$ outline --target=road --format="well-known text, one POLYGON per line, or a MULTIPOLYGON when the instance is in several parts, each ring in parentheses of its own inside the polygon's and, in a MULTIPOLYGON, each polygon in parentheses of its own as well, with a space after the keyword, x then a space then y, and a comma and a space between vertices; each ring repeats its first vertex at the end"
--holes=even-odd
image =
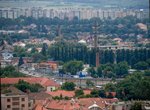
POLYGON ((35 77, 47 77, 54 80, 55 81, 60 84, 64 83, 65 82, 74 82, 77 86, 82 87, 86 87, 86 81, 89 80, 94 83, 95 86, 102 86, 108 83, 116 83, 124 79, 117 79, 114 81, 113 82, 111 78, 106 78, 108 79, 104 78, 106 79, 102 78, 78 78, 64 77, 52 76, 45 74, 32 71, 28 72, 30 71, 20 70, 20 72, 24 73, 24 74, 35 77))

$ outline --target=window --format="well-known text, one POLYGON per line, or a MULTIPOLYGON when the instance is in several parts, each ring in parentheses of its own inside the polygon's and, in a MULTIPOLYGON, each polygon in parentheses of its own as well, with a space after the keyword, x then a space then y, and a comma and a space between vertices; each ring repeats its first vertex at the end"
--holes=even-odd
POLYGON ((11 110, 21 110, 18 108, 14 108, 11 110))
POLYGON ((28 103, 29 108, 31 105, 31 103, 28 103))
POLYGON ((12 100, 14 101, 18 101, 19 99, 19 97, 13 97, 12 100))
POLYGON ((7 99, 7 102, 10 102, 10 99, 7 99))
POLYGON ((21 107, 25 107, 24 103, 23 105, 22 103, 21 107))
POLYGON ((19 105, 19 102, 14 102, 11 104, 15 105, 19 105))
POLYGON ((25 101, 25 98, 22 98, 22 101, 25 101))
POLYGON ((7 108, 11 108, 11 106, 9 105, 7 105, 7 108))

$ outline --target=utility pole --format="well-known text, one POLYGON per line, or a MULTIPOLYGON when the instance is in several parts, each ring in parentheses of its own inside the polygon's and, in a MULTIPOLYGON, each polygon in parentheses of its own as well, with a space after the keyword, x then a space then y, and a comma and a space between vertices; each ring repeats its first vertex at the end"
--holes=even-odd
POLYGON ((93 27, 94 41, 94 46, 96 54, 96 66, 97 68, 100 64, 100 58, 98 44, 98 37, 97 39, 98 30, 99 26, 97 22, 96 21, 93 27))

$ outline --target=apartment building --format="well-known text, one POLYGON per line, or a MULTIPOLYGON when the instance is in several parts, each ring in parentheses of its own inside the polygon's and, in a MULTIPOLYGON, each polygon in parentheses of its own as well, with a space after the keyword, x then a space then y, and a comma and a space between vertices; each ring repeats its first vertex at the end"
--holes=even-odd
POLYGON ((0 8, 0 19, 1 17, 14 19, 21 16, 25 16, 27 17, 31 16, 35 18, 39 18, 43 17, 52 18, 57 17, 61 19, 65 19, 63 18, 68 17, 69 19, 70 20, 74 18, 76 16, 80 19, 91 19, 93 17, 98 17, 102 19, 110 17, 113 19, 117 18, 118 17, 124 17, 130 15, 134 16, 140 19, 147 18, 148 18, 148 13, 150 12, 146 9, 104 9, 86 8, 48 8, 36 7, 33 7, 29 8, 0 8))
POLYGON ((29 101, 28 96, 28 95, 14 87, 7 87, 5 88, 1 88, 1 110, 31 110, 32 108, 32 101, 29 101))

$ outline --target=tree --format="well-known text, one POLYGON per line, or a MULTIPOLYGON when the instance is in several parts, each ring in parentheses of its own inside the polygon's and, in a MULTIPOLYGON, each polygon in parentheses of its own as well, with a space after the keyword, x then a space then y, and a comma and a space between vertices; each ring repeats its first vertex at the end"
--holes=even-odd
POLYGON ((97 74, 95 69, 93 68, 95 67, 90 67, 88 70, 88 71, 91 75, 91 77, 96 78, 97 78, 97 74))
POLYGON ((94 85, 94 83, 90 80, 86 80, 86 83, 87 87, 93 87, 94 85))
POLYGON ((43 43, 43 46, 41 52, 42 55, 45 56, 47 55, 47 49, 48 47, 46 43, 43 43))
POLYGON ((115 72, 116 70, 116 75, 120 77, 125 75, 129 73, 128 72, 129 67, 127 63, 128 62, 120 62, 120 63, 116 65, 115 72))
POLYGON ((114 84, 110 83, 106 84, 104 89, 105 89, 106 92, 112 92, 116 91, 116 88, 114 84))
POLYGON ((46 57, 41 54, 37 53, 33 55, 32 58, 33 58, 33 62, 38 63, 42 61, 46 61, 48 59, 46 57))
POLYGON ((113 68, 110 66, 106 66, 103 71, 104 77, 106 77, 110 78, 115 76, 113 72, 113 68))
POLYGON ((22 73, 18 72, 15 68, 16 67, 11 66, 7 66, 4 68, 0 68, 0 76, 3 77, 24 77, 26 76, 22 73))
POLYGON ((140 70, 144 70, 148 69, 148 63, 144 62, 145 61, 141 61, 137 63, 134 65, 134 68, 140 70))
POLYGON ((62 84, 61 88, 64 90, 66 90, 71 91, 75 89, 75 84, 72 82, 66 82, 62 84))
POLYGON ((135 73, 134 73, 128 76, 122 81, 120 82, 116 85, 117 97, 122 99, 125 100, 132 100, 130 99, 138 100, 136 99, 140 100, 138 99, 143 100, 150 100, 150 96, 149 95, 150 91, 149 87, 150 89, 150 79, 146 77, 145 78, 141 72, 137 72, 135 73))
POLYGON ((98 77, 102 77, 102 69, 100 65, 97 69, 97 73, 98 77))
POLYGON ((145 76, 150 76, 150 70, 145 70, 144 73, 145 76))
POLYGON ((142 110, 142 106, 141 102, 135 102, 134 105, 131 106, 131 110, 142 110))
POLYGON ((24 92, 28 92, 26 91, 30 90, 30 92, 39 92, 41 88, 42 90, 43 87, 41 85, 37 84, 31 84, 25 81, 21 80, 19 80, 19 82, 14 86, 16 87, 20 90, 24 92))
POLYGON ((20 65, 24 64, 23 58, 21 56, 19 59, 18 66, 22 66, 20 65))
POLYGON ((114 98, 114 97, 110 91, 107 96, 107 98, 114 98))
POLYGON ((90 94, 91 94, 92 97, 99 97, 99 91, 95 89, 93 89, 90 94))
POLYGON ((150 67, 150 59, 148 59, 146 61, 149 65, 149 69, 150 67))
POLYGON ((34 46, 31 50, 31 54, 33 54, 38 53, 38 52, 34 46))
POLYGON ((82 70, 83 68, 83 62, 81 61, 70 61, 66 63, 63 65, 63 67, 66 72, 70 72, 72 75, 76 75, 77 72, 82 70))
POLYGON ((84 95, 84 93, 82 89, 78 90, 75 90, 75 96, 78 97, 84 95))
POLYGON ((106 95, 104 90, 100 90, 99 92, 99 96, 102 98, 106 98, 106 95))

